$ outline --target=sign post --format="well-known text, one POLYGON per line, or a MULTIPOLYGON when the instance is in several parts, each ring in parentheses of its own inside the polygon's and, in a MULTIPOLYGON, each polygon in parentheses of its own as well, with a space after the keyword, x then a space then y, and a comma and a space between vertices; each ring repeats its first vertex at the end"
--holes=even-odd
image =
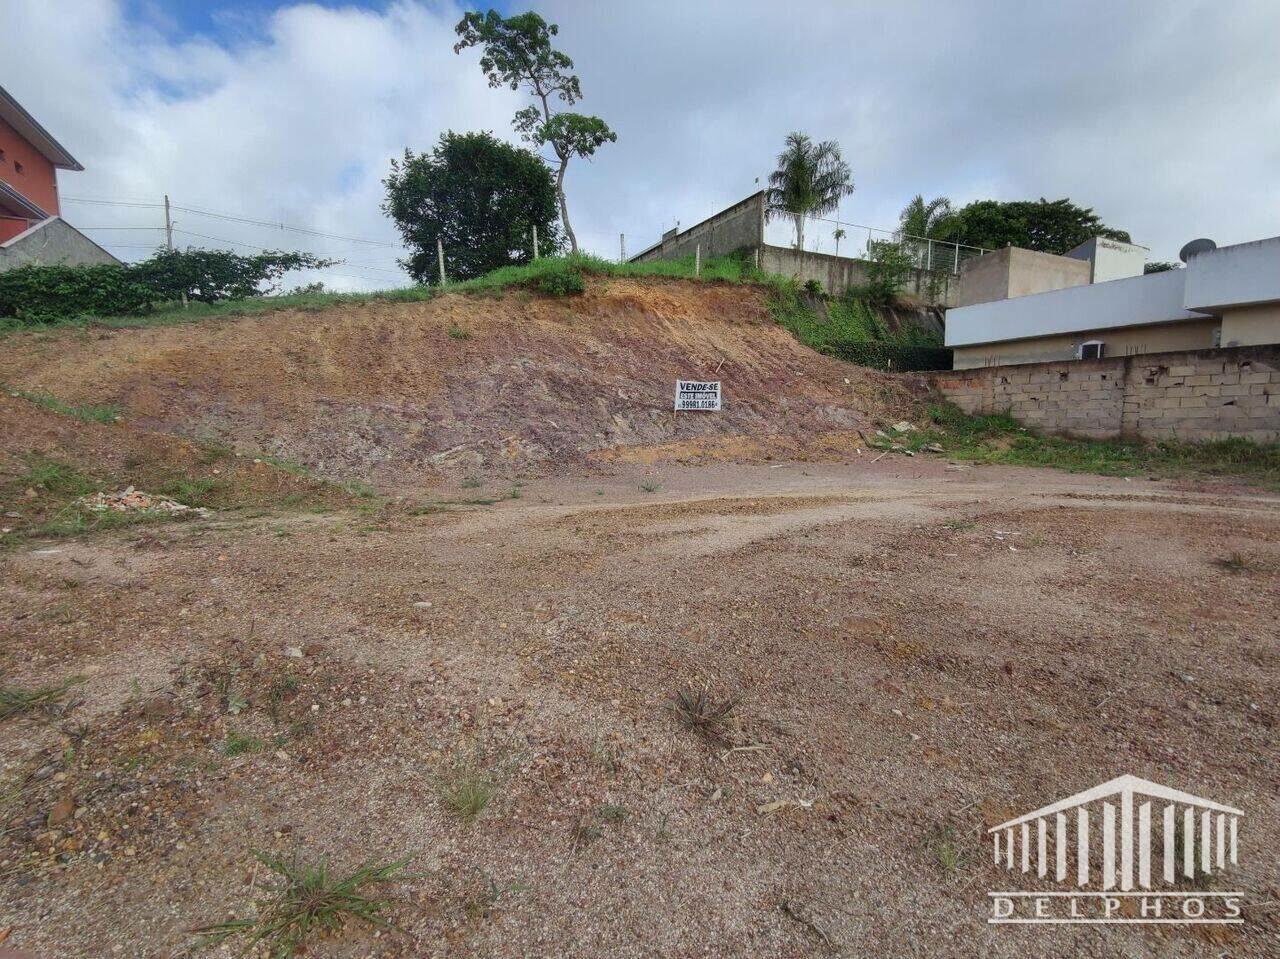
POLYGON ((677 380, 675 392, 674 411, 721 411, 721 381, 705 381, 677 380))

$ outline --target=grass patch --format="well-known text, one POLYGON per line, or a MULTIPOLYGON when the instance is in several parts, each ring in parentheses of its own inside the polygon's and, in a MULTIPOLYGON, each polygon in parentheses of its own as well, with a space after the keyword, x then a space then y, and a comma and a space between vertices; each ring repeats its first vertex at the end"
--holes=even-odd
POLYGON ((472 334, 467 330, 455 324, 450 324, 447 330, 447 335, 452 339, 465 341, 471 338, 472 334))
POLYGON ((640 489, 647 493, 654 493, 661 489, 661 484, 655 480, 649 479, 645 479, 640 484, 640 489))
POLYGON ((66 698, 71 687, 83 681, 79 676, 65 680, 59 684, 28 689, 23 689, 16 687, 0 687, 0 720, 37 712, 50 716, 56 715, 66 711, 69 707, 66 698))
POLYGON ((120 407, 110 404, 66 404, 59 400, 52 393, 41 391, 32 392, 5 387, 10 395, 26 400, 44 408, 90 423, 113 423, 121 414, 120 407))
POLYGON ((927 843, 933 859, 944 872, 953 873, 960 871, 969 861, 968 853, 963 849, 955 826, 949 822, 935 826, 931 831, 927 843))
POLYGON ((1253 567, 1253 563, 1241 553, 1237 551, 1232 553, 1228 556, 1215 559, 1213 564, 1228 572, 1237 574, 1250 571, 1253 567))
POLYGON ((707 685, 682 688, 676 691, 672 698, 672 709, 678 721, 686 728, 705 739, 715 742, 723 742, 741 697, 737 695, 718 697, 707 685))
POLYGON ((408 860, 380 864, 366 863, 344 877, 333 875, 325 858, 313 864, 255 853, 255 857, 276 876, 269 899, 257 905, 257 918, 215 924, 196 930, 200 936, 199 947, 218 944, 234 938, 242 939, 241 955, 248 955, 262 944, 272 959, 286 959, 295 955, 317 934, 336 933, 351 919, 384 929, 392 927, 383 915, 390 906, 389 900, 370 891, 410 878, 403 871, 408 860))
POLYGON ((435 775, 435 790, 443 807, 464 821, 471 822, 492 805, 502 787, 506 776, 503 750, 493 750, 481 743, 468 743, 454 753, 452 761, 435 775))
MULTIPOLYGON (((443 294, 439 287, 411 286, 397 289, 348 293, 310 292, 203 303, 191 302, 185 308, 181 303, 159 304, 147 314, 118 316, 80 315, 34 326, 11 318, 0 318, 0 337, 15 332, 64 328, 81 329, 89 327, 122 328, 177 325, 224 318, 236 318, 286 310, 314 312, 337 306, 376 303, 411 303, 429 301, 443 294)), ((574 285, 572 277, 664 277, 694 279, 693 257, 678 260, 621 264, 585 255, 541 258, 526 265, 502 268, 477 279, 448 285, 447 293, 490 294, 513 288, 542 291, 557 295, 575 292, 564 287, 574 285)), ((761 282, 765 277, 743 258, 729 256, 704 259, 700 279, 721 282, 761 282)))
POLYGON ((892 441, 914 452, 935 443, 950 457, 986 464, 1050 467, 1075 472, 1117 476, 1150 475, 1174 476, 1187 475, 1220 476, 1243 479, 1271 489, 1280 489, 1280 443, 1258 444, 1241 438, 1199 443, 1160 442, 1134 443, 1041 435, 1019 425, 1012 417, 1002 414, 968 416, 949 403, 929 406, 930 428, 892 436, 892 441))
POLYGON ((377 489, 371 485, 362 481, 357 480, 346 482, 345 488, 350 494, 358 498, 365 499, 376 499, 379 495, 377 489))
POLYGON ((174 480, 158 485, 156 492, 189 506, 211 506, 218 499, 214 494, 221 490, 224 484, 214 478, 186 478, 174 480))
POLYGON ((32 457, 27 460, 27 472, 20 482, 33 489, 60 496, 82 496, 95 492, 97 487, 75 467, 59 461, 42 457, 32 457))
POLYGON ((230 757, 261 752, 265 745, 260 738, 230 730, 227 734, 224 746, 224 755, 230 757))

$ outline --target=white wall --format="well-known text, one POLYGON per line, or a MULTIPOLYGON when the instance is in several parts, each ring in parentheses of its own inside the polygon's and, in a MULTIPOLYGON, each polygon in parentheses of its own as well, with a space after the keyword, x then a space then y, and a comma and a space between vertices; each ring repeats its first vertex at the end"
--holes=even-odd
POLYGON ((1184 302, 1187 309, 1217 309, 1228 306, 1239 306, 1280 300, 1280 236, 1264 240, 1225 247, 1192 257, 1185 271, 1187 275, 1184 302))
POLYGON ((1203 315, 1183 309, 1184 279, 1189 270, 1175 270, 1042 293, 948 310, 946 317, 946 346, 955 347, 1030 337, 1036 337, 1188 319, 1204 319, 1203 315))

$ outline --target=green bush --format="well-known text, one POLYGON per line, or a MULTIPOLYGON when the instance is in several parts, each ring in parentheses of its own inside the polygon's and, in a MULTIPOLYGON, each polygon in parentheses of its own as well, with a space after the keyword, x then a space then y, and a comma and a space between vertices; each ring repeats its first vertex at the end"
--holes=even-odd
POLYGON ((887 241, 872 241, 869 245, 869 264, 867 270, 868 280, 863 292, 870 305, 883 307, 891 305, 894 299, 902 289, 915 266, 912 256, 898 244, 887 241))
POLYGON ((138 264, 77 266, 27 266, 0 273, 0 318, 13 318, 20 325, 35 325, 84 316, 111 316, 147 313, 155 304, 183 299, 208 303, 229 299, 246 299, 274 292, 281 277, 289 271, 327 267, 336 263, 307 253, 270 251, 246 257, 229 251, 192 250, 183 252, 165 250, 138 264))
POLYGON ((154 291, 131 274, 129 268, 113 264, 88 266, 26 266, 0 273, 0 317, 12 317, 26 324, 39 324, 73 316, 145 313, 155 299, 154 291))
POLYGON ((541 292, 555 296, 566 296, 582 294, 586 288, 581 270, 572 267, 550 272, 540 278, 538 288, 541 292))

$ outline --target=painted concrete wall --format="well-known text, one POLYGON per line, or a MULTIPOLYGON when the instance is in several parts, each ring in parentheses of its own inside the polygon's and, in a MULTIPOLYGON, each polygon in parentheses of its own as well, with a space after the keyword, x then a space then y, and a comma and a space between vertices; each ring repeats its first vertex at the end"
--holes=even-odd
POLYGON ((955 297, 955 306, 961 307, 1029 295, 1090 283, 1090 264, 1083 260, 1011 247, 1003 249, 964 261, 961 265, 955 297))
POLYGON ((1240 306, 1280 300, 1280 236, 1265 240, 1224 247, 1192 257, 1185 270, 1176 272, 1186 274, 1184 304, 1188 309, 1218 310, 1231 306, 1240 306))
MULTIPOLYGON (((631 263, 692 257, 700 244, 703 258, 741 252, 756 258, 763 272, 796 278, 800 281, 817 280, 826 292, 839 295, 851 287, 866 284, 868 262, 851 258, 813 252, 800 253, 793 248, 764 244, 764 193, 760 192, 681 232, 669 231, 659 243, 631 257, 631 263)), ((912 272, 903 293, 928 304, 952 305, 955 279, 945 274, 918 270, 912 272)))
POLYGON ((1143 275, 1148 252, 1146 248, 1133 244, 1095 236, 1065 254, 1068 258, 1087 260, 1090 264, 1089 282, 1097 283, 1143 275))
POLYGON ((945 396, 969 414, 1008 413, 1023 424, 1043 431, 1104 439, 1130 438, 1204 441, 1237 436, 1261 442, 1280 441, 1280 347, 1264 346, 1162 353, 1084 361, 993 367, 933 374, 930 379, 945 396))
POLYGON ((50 215, 56 215, 60 213, 55 170, 54 165, 5 121, 0 118, 0 152, 4 152, 4 159, 0 163, 0 179, 7 183, 29 200, 50 215))
POLYGON ((701 254, 704 258, 729 254, 742 249, 754 248, 763 242, 764 193, 760 192, 681 232, 669 231, 659 243, 633 256, 632 262, 675 259, 694 255, 696 246, 701 245, 701 254))
MULTIPOLYGON (((813 252, 800 252, 792 248, 767 245, 760 249, 760 267, 764 272, 794 278, 801 282, 816 280, 828 294, 839 295, 851 288, 864 285, 868 279, 868 261, 813 252)), ((954 278, 945 273, 912 270, 902 290, 903 295, 925 304, 948 306, 954 301, 954 278)))
POLYGON ((60 218, 51 218, 30 229, 23 234, 0 245, 0 272, 26 265, 83 265, 120 263, 120 261, 60 218))
POLYGON ((1221 345, 1226 346, 1241 346, 1280 343, 1280 303, 1267 303, 1257 305, 1223 310, 1221 325, 1221 345))
POLYGON ((949 310, 947 318, 947 346, 952 348, 994 342, 1160 323, 1188 319, 1202 320, 1204 315, 1183 309, 1183 284, 1185 269, 1161 273, 1075 287, 1018 298, 980 304, 949 310))
POLYGON ((1218 346, 1218 320, 1212 317, 1204 317, 1198 320, 1134 327, 1089 330, 1071 334, 1000 342, 957 348, 954 353, 954 369, 968 369, 984 366, 1035 363, 1074 360, 1081 343, 1100 340, 1104 345, 1104 358, 1138 354, 1185 350, 1208 349, 1218 346))

